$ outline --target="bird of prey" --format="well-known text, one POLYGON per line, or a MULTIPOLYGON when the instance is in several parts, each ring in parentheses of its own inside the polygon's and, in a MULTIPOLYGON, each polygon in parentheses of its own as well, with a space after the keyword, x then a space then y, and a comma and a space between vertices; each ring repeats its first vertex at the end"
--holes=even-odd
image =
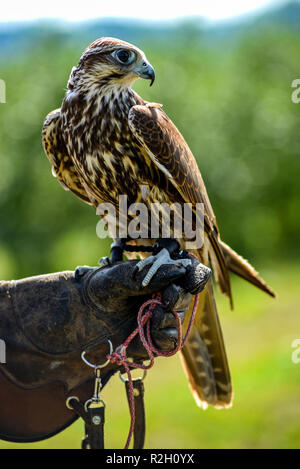
MULTIPOLYGON (((211 265, 220 290, 231 299, 229 270, 273 296, 274 292, 259 276, 252 266, 221 240, 215 216, 209 200, 203 180, 193 155, 182 135, 158 104, 146 102, 130 88, 138 77, 155 81, 154 69, 140 49, 119 39, 104 37, 93 42, 83 53, 77 66, 72 69, 68 83, 68 89, 60 109, 51 112, 45 119, 42 134, 43 146, 52 166, 52 172, 63 186, 85 202, 96 207, 103 202, 111 202, 118 210, 119 194, 128 195, 128 203, 143 202, 150 208, 152 203, 177 203, 204 204, 204 244, 197 252, 200 261, 207 266, 211 265)), ((192 392, 198 405, 204 407, 209 404, 218 408, 230 406, 232 401, 232 386, 225 348, 214 297, 213 283, 211 279, 200 297, 196 319, 190 337, 182 351, 182 360, 192 392)), ((185 247, 185 241, 180 239, 181 247, 185 247)), ((152 261, 158 262, 159 252, 152 261)))

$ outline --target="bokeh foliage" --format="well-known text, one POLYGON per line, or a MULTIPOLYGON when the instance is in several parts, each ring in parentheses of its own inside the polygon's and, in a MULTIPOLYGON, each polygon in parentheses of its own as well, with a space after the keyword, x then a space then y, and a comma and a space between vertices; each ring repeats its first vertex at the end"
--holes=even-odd
MULTIPOLYGON (((157 73, 157 81, 151 89, 140 79, 134 88, 146 99, 164 104, 164 108, 182 132, 195 155, 204 178, 218 221, 223 239, 247 257, 262 264, 272 259, 299 257, 298 236, 300 223, 299 200, 299 106, 291 102, 291 82, 300 75, 299 60, 300 49, 298 35, 285 29, 260 30, 240 37, 233 43, 222 43, 212 46, 201 40, 201 34, 188 26, 180 29, 177 40, 161 43, 140 40, 138 45, 145 50, 157 73)), ((7 104, 0 104, 0 277, 6 275, 21 276, 74 266, 79 263, 95 263, 104 249, 95 235, 96 217, 93 210, 62 189, 51 175, 50 166, 43 152, 40 136, 43 119, 48 112, 60 106, 71 67, 76 63, 86 43, 65 43, 63 34, 51 32, 35 41, 21 53, 1 60, 0 74, 7 87, 7 104)))

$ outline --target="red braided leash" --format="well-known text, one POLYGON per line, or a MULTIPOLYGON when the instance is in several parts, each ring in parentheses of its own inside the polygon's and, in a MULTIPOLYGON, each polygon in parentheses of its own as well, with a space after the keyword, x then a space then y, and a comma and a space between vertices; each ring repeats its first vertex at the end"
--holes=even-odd
MULTIPOLYGON (((133 434, 135 423, 134 389, 131 373, 131 368, 147 370, 153 366, 154 362, 154 355, 169 357, 174 355, 183 348, 189 336, 194 323, 194 321, 199 301, 199 294, 196 295, 195 298, 191 316, 187 330, 182 341, 182 327, 180 317, 176 311, 172 311, 177 321, 178 334, 178 342, 176 348, 173 350, 168 352, 164 352, 156 348, 151 340, 150 327, 150 319, 152 316, 152 311, 155 309, 156 305, 164 305, 161 301, 161 295, 159 292, 150 299, 143 303, 139 310, 137 318, 138 326, 129 336, 122 345, 117 348, 112 354, 108 354, 107 357, 111 362, 124 367, 127 374, 130 400, 130 410, 131 420, 130 427, 126 443, 124 449, 128 449, 133 434), (150 361, 148 365, 141 363, 135 363, 127 360, 126 351, 131 342, 138 333, 142 343, 148 354, 150 361), (146 337, 144 329, 146 325, 146 337), (147 308, 146 313, 143 312, 147 308)), ((196 258, 196 256, 190 253, 190 255, 196 258)))

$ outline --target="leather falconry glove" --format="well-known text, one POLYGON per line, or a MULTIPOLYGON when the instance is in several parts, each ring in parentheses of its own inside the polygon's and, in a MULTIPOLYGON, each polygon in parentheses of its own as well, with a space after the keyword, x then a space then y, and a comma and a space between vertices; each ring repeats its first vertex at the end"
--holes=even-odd
MULTIPOLYGON (((91 363, 99 365, 105 362, 109 351, 108 338, 112 343, 114 349, 121 344, 137 326, 137 313, 141 305, 155 293, 161 292, 163 305, 155 308, 151 322, 151 336, 155 346, 164 351, 173 350, 177 345, 178 333, 175 317, 170 311, 177 310, 182 321, 191 300, 191 294, 202 290, 210 276, 210 270, 192 257, 192 265, 188 269, 171 264, 161 267, 147 287, 141 286, 146 271, 134 273, 136 260, 125 261, 102 267, 79 267, 75 270, 33 277, 11 282, 0 282, 0 337, 6 344, 6 363, 0 365, 0 399, 4 404, 0 410, 0 438, 16 441, 35 441, 54 435, 72 423, 77 416, 65 406, 66 399, 73 394, 87 400, 92 394, 94 381, 93 370, 82 361, 81 354, 85 349, 86 356, 91 363)), ((140 340, 137 336, 127 349, 127 356, 137 361, 149 358, 140 340)), ((103 387, 111 376, 121 368, 117 365, 110 363, 100 371, 103 387)))

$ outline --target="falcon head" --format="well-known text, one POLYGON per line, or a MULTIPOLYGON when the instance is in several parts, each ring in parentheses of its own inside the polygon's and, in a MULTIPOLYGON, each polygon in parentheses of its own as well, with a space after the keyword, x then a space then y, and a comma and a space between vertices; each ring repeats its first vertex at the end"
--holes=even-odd
POLYGON ((79 61, 78 66, 73 68, 68 84, 70 90, 81 88, 87 89, 91 87, 100 86, 106 86, 110 87, 119 86, 129 87, 138 77, 151 80, 150 87, 155 79, 155 73, 153 68, 142 51, 133 45, 115 38, 103 37, 93 42, 83 53, 79 61))

